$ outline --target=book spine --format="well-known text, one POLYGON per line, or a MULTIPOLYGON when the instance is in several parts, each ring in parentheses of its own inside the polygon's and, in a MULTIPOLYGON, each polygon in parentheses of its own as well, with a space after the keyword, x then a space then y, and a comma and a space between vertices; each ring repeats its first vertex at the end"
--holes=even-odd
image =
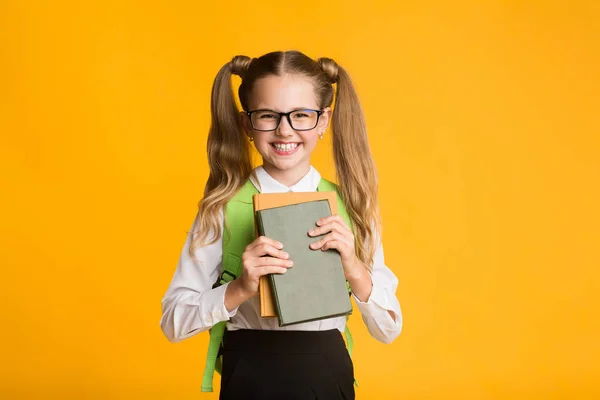
POLYGON ((279 324, 280 327, 284 326, 285 322, 282 318, 282 314, 279 299, 277 292, 277 286, 275 282, 275 274, 269 274, 269 279, 270 279, 272 295, 274 302, 275 306, 279 324))
POLYGON ((257 230, 259 235, 261 236, 265 236, 264 228, 262 218, 262 213, 260 210, 255 213, 255 218, 257 225, 257 230))
POLYGON ((260 198, 259 194, 254 194, 252 198, 254 211, 256 213, 260 208, 259 209, 260 203, 260 198))
MULTIPOLYGON (((279 326, 283 326, 283 322, 281 318, 281 312, 279 300, 277 293, 277 286, 275 282, 275 274, 269 274, 268 276, 271 286, 272 295, 275 306, 277 317, 278 315, 279 326)), ((258 210, 255 217, 256 219, 257 227, 259 235, 268 236, 265 231, 263 223, 262 216, 263 210, 258 210)))

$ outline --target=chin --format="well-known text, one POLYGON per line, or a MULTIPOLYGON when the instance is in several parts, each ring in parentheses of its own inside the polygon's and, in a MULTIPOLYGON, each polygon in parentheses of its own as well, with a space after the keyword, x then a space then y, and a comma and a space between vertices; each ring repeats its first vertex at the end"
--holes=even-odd
POLYGON ((303 159, 286 160, 278 159, 267 158, 263 158, 263 162, 267 163, 278 170, 283 171, 290 171, 301 167, 305 165, 305 160, 303 159))

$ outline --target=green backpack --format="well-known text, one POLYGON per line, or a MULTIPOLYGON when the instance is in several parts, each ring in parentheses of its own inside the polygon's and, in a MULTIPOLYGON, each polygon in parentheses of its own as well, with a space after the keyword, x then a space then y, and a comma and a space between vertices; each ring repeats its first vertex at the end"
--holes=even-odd
MULTIPOLYGON (((242 264, 241 257, 245 247, 255 239, 254 214, 252 198, 254 194, 259 193, 251 181, 247 180, 243 187, 239 190, 225 206, 225 220, 228 225, 223 231, 222 264, 222 273, 218 280, 213 286, 213 288, 234 280, 242 273, 242 264), (235 229, 231 229, 231 221, 235 221, 235 229)), ((220 374, 222 370, 222 357, 219 352, 226 328, 226 320, 214 325, 210 330, 210 337, 201 390, 203 392, 213 392, 213 378, 215 370, 220 374)), ((348 227, 352 227, 347 211, 338 193, 337 197, 338 207, 338 212, 348 227)), ((337 191, 337 185, 322 178, 316 191, 337 191)), ((347 325, 344 334, 346 338, 349 354, 352 355, 353 341, 351 334, 347 325)))

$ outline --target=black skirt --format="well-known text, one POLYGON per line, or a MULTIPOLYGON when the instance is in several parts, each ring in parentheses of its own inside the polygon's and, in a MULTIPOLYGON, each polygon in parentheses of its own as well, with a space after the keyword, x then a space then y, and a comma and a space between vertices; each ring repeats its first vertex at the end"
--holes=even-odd
POLYGON ((279 331, 247 330, 227 331, 224 336, 223 359, 223 368, 221 382, 220 400, 241 399, 303 399, 349 400, 355 398, 353 366, 339 329, 324 331, 279 331))

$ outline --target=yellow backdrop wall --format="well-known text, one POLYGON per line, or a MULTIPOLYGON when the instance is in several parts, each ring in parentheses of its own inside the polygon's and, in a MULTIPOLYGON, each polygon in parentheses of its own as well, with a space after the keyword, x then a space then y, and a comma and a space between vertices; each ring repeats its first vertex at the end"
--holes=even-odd
MULTIPOLYGON (((0 398, 121 399, 218 398, 199 393, 207 333, 172 346, 159 329, 160 302, 173 273, 208 173, 205 154, 211 82, 220 67, 238 53, 255 57, 272 50, 299 49, 314 57, 331 56, 350 71, 363 101, 374 155, 378 166, 387 263, 400 278, 398 294, 406 318, 402 335, 390 346, 372 340, 357 315, 350 321, 356 337, 355 364, 360 399, 591 399, 600 397, 599 295, 600 194, 599 135, 600 9, 596 1, 463 2, 407 1, 256 2, 148 1, 57 2, 4 0, 0 6, 0 99, 1 265, 0 398)), ((314 164, 326 177, 334 178, 329 146, 325 140, 315 152, 314 164)))

